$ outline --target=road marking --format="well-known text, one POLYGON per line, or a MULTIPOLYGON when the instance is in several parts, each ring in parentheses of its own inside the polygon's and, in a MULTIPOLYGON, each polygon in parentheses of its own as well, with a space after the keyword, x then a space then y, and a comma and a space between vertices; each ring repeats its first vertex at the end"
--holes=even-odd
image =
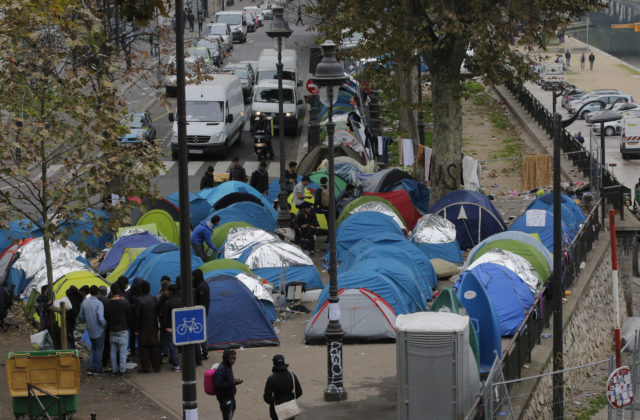
POLYGON ((231 161, 219 161, 215 163, 214 168, 214 173, 228 173, 229 168, 231 164, 231 161))
POLYGON ((271 162, 268 166, 267 172, 268 172, 270 178, 279 178, 280 176, 280 163, 278 162, 271 162))
POLYGON ((203 165, 205 163, 202 161, 192 161, 188 163, 188 176, 194 176, 203 165))
POLYGON ((158 176, 162 176, 166 175, 177 162, 172 160, 168 161, 162 161, 164 168, 160 170, 160 175, 158 176))

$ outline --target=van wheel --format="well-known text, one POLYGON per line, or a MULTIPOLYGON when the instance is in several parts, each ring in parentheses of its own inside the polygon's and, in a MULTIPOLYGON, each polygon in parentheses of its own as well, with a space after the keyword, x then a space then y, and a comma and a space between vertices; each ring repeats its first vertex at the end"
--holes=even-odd
POLYGON ((613 127, 607 127, 605 131, 605 135, 608 136, 613 136, 615 133, 615 131, 613 127))

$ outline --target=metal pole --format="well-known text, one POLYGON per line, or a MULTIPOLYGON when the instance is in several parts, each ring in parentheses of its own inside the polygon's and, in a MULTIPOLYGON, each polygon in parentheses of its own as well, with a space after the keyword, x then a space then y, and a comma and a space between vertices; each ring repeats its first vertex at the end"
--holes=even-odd
MULTIPOLYGON (((176 0, 176 63, 177 85, 177 115, 178 137, 178 155, 180 226, 180 263, 182 302, 183 306, 188 307, 193 305, 193 301, 191 273, 191 259, 189 207, 189 193, 187 167, 188 163, 188 153, 186 141, 186 114, 185 91, 184 42, 184 27, 183 0, 176 0)), ((193 344, 183 346, 182 371, 182 386, 183 418, 192 420, 198 418, 195 370, 195 349, 193 344)))
POLYGON ((422 92, 422 74, 421 69, 422 61, 421 56, 418 55, 417 73, 418 75, 418 120, 417 122, 420 144, 426 146, 425 139, 425 127, 423 107, 422 92))
POLYGON ((604 195, 604 187, 605 165, 605 143, 604 122, 600 122, 600 126, 601 154, 600 186, 601 206, 601 215, 602 227, 604 225, 606 206, 604 195))
POLYGON ((613 300, 615 319, 614 339, 615 343, 616 359, 616 369, 622 366, 621 354, 620 327, 619 289, 618 272, 617 246, 615 224, 615 217, 616 211, 612 209, 609 211, 611 259, 612 265, 612 284, 613 300))
POLYGON ((316 146, 319 144, 319 132, 318 111, 318 107, 319 95, 315 94, 311 94, 309 98, 310 106, 309 118, 308 139, 308 150, 312 150, 316 146))
POLYGON ((561 371, 563 368, 563 339, 562 300, 563 296, 562 275, 562 243, 561 216, 560 165, 561 152, 560 149, 561 117, 557 112, 554 116, 554 146, 553 153, 554 155, 553 184, 553 286, 552 297, 553 295, 553 372, 553 419, 564 419, 563 402, 563 375, 561 371))
POLYGON ((280 190, 278 206, 278 218, 277 222, 279 227, 288 227, 290 223, 289 211, 287 201, 287 194, 285 174, 285 151, 284 128, 283 94, 282 79, 283 64, 282 63, 282 37, 278 36, 277 38, 278 52, 277 72, 278 82, 278 123, 279 127, 278 132, 279 138, 280 179, 280 190))
POLYGON ((327 127, 328 141, 329 197, 328 229, 329 243, 329 280, 330 284, 329 293, 329 321, 325 333, 327 339, 328 383, 324 396, 325 401, 342 401, 347 399, 347 393, 343 385, 342 339, 344 335, 340 322, 340 315, 338 291, 337 274, 336 229, 335 188, 334 141, 333 104, 333 86, 327 85, 329 106, 327 127))

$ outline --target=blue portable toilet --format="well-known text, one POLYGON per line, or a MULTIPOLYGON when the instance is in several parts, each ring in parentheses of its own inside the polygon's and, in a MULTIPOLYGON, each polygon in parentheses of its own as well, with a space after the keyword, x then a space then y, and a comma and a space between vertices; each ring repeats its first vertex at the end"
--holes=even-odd
POLYGON ((146 248, 156 244, 165 242, 157 236, 145 230, 144 232, 132 234, 125 234, 115 241, 98 268, 98 273, 102 275, 106 274, 114 270, 120 262, 124 251, 127 248, 146 248))
POLYGON ((210 309, 207 318, 207 345, 209 349, 220 349, 245 347, 279 346, 279 340, 270 322, 267 318, 257 298, 241 281, 231 276, 223 275, 207 279, 210 291, 210 309))
POLYGON ((249 201, 240 201, 219 210, 212 208, 207 216, 209 219, 215 215, 219 215, 221 219, 220 224, 231 222, 244 222, 267 231, 272 232, 278 228, 277 223, 277 218, 274 218, 272 212, 260 204, 249 201))
MULTIPOLYGON (((189 192, 189 202, 190 222, 192 228, 196 227, 200 222, 206 218, 212 206, 203 198, 197 194, 189 192)), ((175 192, 164 198, 179 209, 179 192, 175 192)))
MULTIPOLYGON (((513 231, 518 231, 530 234, 537 234, 540 240, 550 253, 553 253, 553 222, 554 214, 548 211, 539 209, 532 209, 527 211, 515 220, 509 229, 513 231)), ((572 241, 575 235, 563 221, 561 222, 562 242, 563 240, 562 248, 565 249, 572 241)))
POLYGON ((471 248, 483 240, 492 235, 506 230, 506 225, 498 211, 487 197, 480 193, 468 190, 457 190, 449 193, 436 202, 430 210, 430 213, 436 214, 445 218, 454 224, 456 230, 457 240, 460 248, 465 249, 471 248))

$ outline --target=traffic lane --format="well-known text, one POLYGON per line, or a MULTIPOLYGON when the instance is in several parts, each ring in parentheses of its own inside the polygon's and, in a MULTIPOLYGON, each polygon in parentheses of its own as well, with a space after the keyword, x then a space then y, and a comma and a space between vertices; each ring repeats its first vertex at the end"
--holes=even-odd
MULTIPOLYGON (((618 181, 627 187, 632 189, 637 182, 640 175, 640 159, 634 158, 623 160, 620 150, 621 135, 614 136, 605 136, 605 166, 610 169, 609 163, 614 163, 613 172, 618 181)), ((596 153, 600 155, 600 136, 592 131, 590 125, 584 120, 577 119, 565 129, 575 135, 580 131, 585 138, 585 147, 593 149, 597 149, 596 153)), ((548 110, 552 110, 553 98, 552 91, 544 91, 539 85, 532 83, 527 83, 526 86, 534 96, 540 100, 542 104, 546 106, 548 110)), ((557 112, 561 114, 563 119, 569 118, 570 116, 567 110, 561 106, 561 97, 557 97, 557 112)))

